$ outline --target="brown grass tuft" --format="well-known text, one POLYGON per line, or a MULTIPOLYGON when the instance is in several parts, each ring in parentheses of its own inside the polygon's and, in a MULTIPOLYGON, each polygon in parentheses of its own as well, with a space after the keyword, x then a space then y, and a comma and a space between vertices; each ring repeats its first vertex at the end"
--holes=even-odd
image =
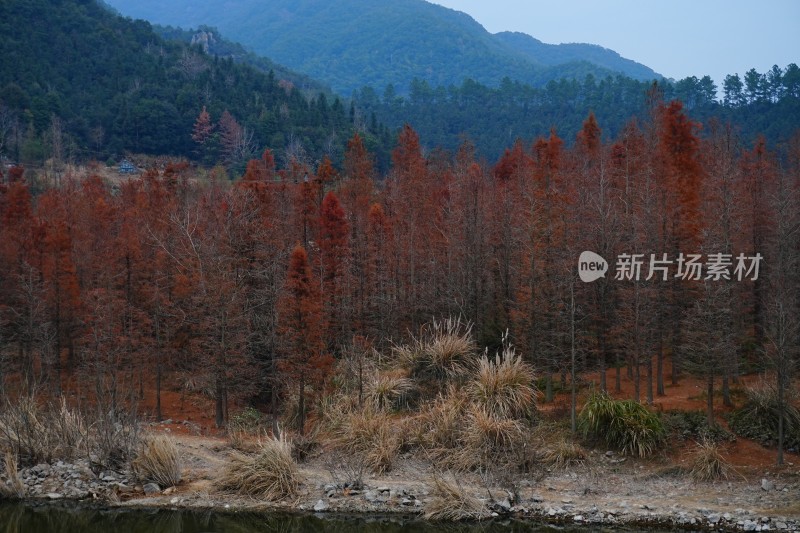
POLYGON ((238 454, 234 455, 222 476, 216 484, 219 489, 262 498, 272 501, 278 501, 285 498, 296 496, 301 482, 301 477, 296 464, 291 454, 292 450, 291 444, 283 438, 277 439, 270 437, 262 442, 260 450, 257 454, 250 456, 238 454))
POLYGON ((18 499, 23 497, 25 493, 25 487, 19 477, 16 457, 10 452, 6 452, 4 460, 4 469, 6 480, 0 482, 0 498, 5 499, 18 499))
POLYGON ((386 412, 377 410, 367 407, 360 412, 350 412, 336 432, 334 440, 334 446, 349 453, 362 455, 365 463, 372 471, 379 474, 391 470, 394 461, 400 448, 402 442, 397 430, 397 424, 386 412))
POLYGON ((564 468, 572 466, 583 465, 587 458, 587 454, 584 448, 577 443, 565 438, 560 438, 547 446, 542 455, 542 461, 556 468, 564 468))
POLYGON ((728 479, 734 470, 724 459, 721 454, 720 445, 712 440, 704 437, 697 445, 694 454, 692 465, 689 473, 694 480, 702 482, 709 481, 714 481, 722 479, 728 479))
POLYGON ((382 372, 377 374, 374 378, 368 385, 367 394, 367 398, 374 408, 378 410, 387 410, 398 408, 402 402, 402 400, 412 388, 413 382, 409 379, 400 375, 396 372, 382 372))
POLYGON ((145 482, 155 482, 162 488, 178 485, 181 479, 181 467, 180 454, 174 440, 165 435, 156 435, 145 439, 141 449, 131 465, 138 478, 145 482))
POLYGON ((470 520, 481 520, 490 516, 490 512, 481 500, 468 494, 457 482, 451 483, 438 476, 434 476, 433 481, 432 499, 425 507, 425 518, 429 520, 453 521, 470 520))
POLYGON ((433 378, 441 381, 447 379, 458 379, 468 374, 475 361, 477 346, 472 336, 472 325, 459 319, 450 318, 440 321, 434 320, 423 329, 419 337, 414 337, 408 345, 393 346, 392 352, 401 365, 410 368, 413 376, 433 378))
POLYGON ((507 418, 519 418, 529 416, 535 407, 535 400, 536 390, 534 386, 534 373, 531 367, 515 354, 513 348, 507 346, 501 354, 497 354, 493 360, 485 354, 479 361, 475 379, 468 385, 467 392, 473 402, 495 416, 507 418))

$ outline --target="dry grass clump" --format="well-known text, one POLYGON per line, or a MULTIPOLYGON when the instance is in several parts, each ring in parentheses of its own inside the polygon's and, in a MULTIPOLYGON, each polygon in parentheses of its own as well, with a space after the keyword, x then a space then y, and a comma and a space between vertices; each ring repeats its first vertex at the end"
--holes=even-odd
POLYGON ((7 400, 0 411, 0 449, 10 452, 24 464, 35 464, 43 462, 51 462, 55 458, 68 460, 80 454, 82 449, 89 445, 86 439, 90 435, 84 417, 78 412, 69 408, 63 396, 59 405, 40 406, 33 396, 22 396, 13 401, 7 400))
POLYGON ((714 481, 722 479, 728 479, 733 471, 733 468, 724 459, 721 454, 720 445, 712 440, 704 437, 697 445, 690 471, 691 477, 696 481, 714 481))
POLYGON ((413 376, 418 377, 430 377, 440 380, 461 378, 468 373, 474 363, 477 346, 472 336, 472 325, 459 319, 449 318, 441 321, 434 320, 423 329, 419 337, 414 337, 409 344, 392 347, 393 354, 401 364, 410 368, 413 376))
POLYGON ((425 518, 429 520, 455 521, 468 520, 480 520, 490 516, 490 512, 484 503, 479 499, 470 495, 457 483, 451 483, 438 476, 434 476, 433 483, 432 499, 425 507, 425 518))
POLYGON ((394 461, 399 451, 402 441, 397 431, 398 427, 396 422, 385 412, 367 406, 360 412, 352 412, 347 415, 335 433, 334 442, 334 447, 352 454, 358 454, 363 458, 364 464, 374 472, 380 474, 391 470, 394 461))
POLYGON ((132 463, 133 469, 139 479, 145 482, 154 482, 163 488, 177 485, 181 479, 181 466, 180 453, 173 439, 165 435, 157 435, 146 438, 141 449, 132 463))
POLYGON ((463 394, 458 394, 455 389, 451 389, 446 396, 441 395, 422 413, 416 419, 411 428, 416 430, 414 437, 416 443, 432 452, 437 453, 441 450, 445 452, 458 447, 464 422, 464 410, 467 402, 463 394))
POLYGON ((229 491, 273 501, 295 496, 301 483, 301 477, 296 464, 292 456, 292 446, 285 438, 278 439, 271 437, 262 442, 259 452, 254 455, 249 456, 238 454, 234 455, 222 476, 216 483, 219 490, 229 491))
POLYGON ((479 360, 475 379, 468 385, 467 392, 472 402, 499 417, 509 417, 513 418, 529 416, 535 407, 536 390, 534 386, 534 370, 517 355, 512 347, 506 346, 502 353, 497 353, 492 361, 486 354, 479 360))
POLYGON ((413 382, 409 379, 401 375, 397 372, 379 372, 371 381, 368 385, 367 392, 367 399, 376 410, 386 410, 400 407, 403 399, 411 390, 413 386, 413 382))
POLYGON ((519 457, 518 451, 523 448, 526 434, 525 428, 519 420, 499 417, 476 405, 469 405, 458 446, 451 455, 448 464, 458 468, 468 470, 493 468, 502 465, 512 467, 519 457))
POLYGON ((587 458, 587 454, 584 448, 577 443, 562 437, 549 444, 545 447, 541 458, 543 462, 557 468, 566 468, 572 466, 583 465, 587 458))
POLYGON ((0 498, 5 499, 18 499, 23 497, 25 493, 25 489, 24 485, 20 479, 18 473, 17 458, 10 452, 6 452, 4 460, 4 470, 6 481, 0 481, 0 498))

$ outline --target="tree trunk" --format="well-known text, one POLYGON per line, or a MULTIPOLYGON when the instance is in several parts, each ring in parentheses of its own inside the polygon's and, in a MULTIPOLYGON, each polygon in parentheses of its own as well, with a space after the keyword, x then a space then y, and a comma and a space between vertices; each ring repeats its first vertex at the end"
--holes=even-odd
POLYGON ((223 427, 224 422, 223 409, 223 405, 222 388, 221 384, 219 380, 217 380, 215 395, 215 424, 217 428, 223 427))
POLYGON ((299 382, 299 398, 298 402, 299 418, 299 433, 301 437, 304 435, 305 419, 305 409, 304 378, 301 378, 299 382))
POLYGON ((714 377, 713 373, 708 376, 707 382, 707 423, 709 427, 714 426, 713 400, 714 388, 714 377))

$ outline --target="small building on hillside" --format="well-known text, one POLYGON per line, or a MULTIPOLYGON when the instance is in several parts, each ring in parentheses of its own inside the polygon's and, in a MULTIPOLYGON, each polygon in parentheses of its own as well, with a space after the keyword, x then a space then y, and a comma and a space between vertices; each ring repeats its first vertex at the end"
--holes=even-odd
POLYGON ((119 164, 118 171, 121 174, 133 174, 139 171, 136 166, 128 160, 125 159, 119 164))

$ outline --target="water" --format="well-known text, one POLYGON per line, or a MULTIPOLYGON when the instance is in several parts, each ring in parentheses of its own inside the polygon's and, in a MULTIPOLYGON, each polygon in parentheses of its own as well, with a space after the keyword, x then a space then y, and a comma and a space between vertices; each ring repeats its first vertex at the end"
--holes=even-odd
POLYGON ((287 533, 445 533, 469 533, 488 532, 511 533, 542 533, 559 531, 569 533, 607 532, 623 530, 594 526, 557 528, 527 521, 494 521, 472 524, 442 524, 426 522, 414 517, 388 516, 377 517, 319 516, 304 514, 248 513, 226 513, 214 511, 184 511, 128 509, 107 509, 61 504, 2 503, 0 507, 0 533, 106 533, 115 532, 138 533, 243 533, 264 532, 287 533))

